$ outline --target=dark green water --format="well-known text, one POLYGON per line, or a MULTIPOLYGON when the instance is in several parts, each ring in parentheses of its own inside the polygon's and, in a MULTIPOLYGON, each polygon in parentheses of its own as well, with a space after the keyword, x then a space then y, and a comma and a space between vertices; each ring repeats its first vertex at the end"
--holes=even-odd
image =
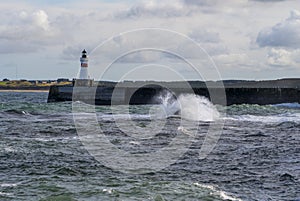
MULTIPOLYGON (((0 200, 174 200, 300 200, 300 106, 296 104, 286 104, 274 106, 243 105, 218 108, 225 123, 221 136, 212 152, 204 159, 199 159, 198 153, 210 123, 202 120, 197 131, 198 135, 190 146, 188 151, 174 163, 161 170, 142 174, 121 172, 109 167, 94 158, 83 145, 77 133, 74 123, 71 103, 46 103, 47 93, 22 93, 0 92, 0 200)), ((116 147, 132 153, 146 151, 155 151, 167 145, 175 137, 180 120, 178 117, 155 120, 166 122, 166 127, 151 140, 135 140, 127 134, 119 130, 108 107, 96 107, 97 117, 101 128, 116 147)), ((129 120, 121 111, 117 116, 124 127, 131 118, 142 129, 151 123, 151 118, 147 114, 150 109, 145 106, 135 106, 130 111, 132 115, 129 120)), ((133 133, 137 131, 128 125, 128 131, 133 133)))

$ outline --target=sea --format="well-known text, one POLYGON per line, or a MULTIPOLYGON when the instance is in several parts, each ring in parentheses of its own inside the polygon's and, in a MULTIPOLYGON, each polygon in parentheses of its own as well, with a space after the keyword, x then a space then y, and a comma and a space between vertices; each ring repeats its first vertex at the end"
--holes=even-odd
POLYGON ((296 103, 286 103, 274 105, 240 105, 224 106, 214 105, 204 98, 187 94, 174 101, 162 96, 162 105, 138 105, 125 108, 114 106, 92 106, 92 112, 84 109, 90 107, 80 102, 47 103, 48 92, 0 92, 0 200, 41 200, 45 201, 92 200, 151 200, 158 201, 169 200, 232 201, 300 201, 300 105, 296 103), (91 126, 101 128, 97 134, 107 141, 100 142, 96 136, 88 141, 85 137, 96 131, 90 129, 90 117, 96 118, 96 125, 91 126), (98 149, 92 149, 87 142, 93 141, 95 147, 102 146, 98 149), (80 112, 76 108, 82 108, 80 112))

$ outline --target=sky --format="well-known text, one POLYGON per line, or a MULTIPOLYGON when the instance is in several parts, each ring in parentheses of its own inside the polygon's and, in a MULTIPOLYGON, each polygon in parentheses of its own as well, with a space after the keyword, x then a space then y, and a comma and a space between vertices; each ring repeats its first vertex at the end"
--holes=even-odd
POLYGON ((205 80, 226 79, 239 79, 256 80, 300 77, 300 5, 298 0, 171 0, 87 0, 83 1, 71 0, 12 0, 0 2, 0 79, 48 79, 67 78, 71 79, 77 76, 80 66, 79 58, 83 49, 88 50, 90 62, 89 70, 91 78, 115 80, 124 79, 172 79, 196 79, 201 78, 205 80), (197 67, 196 72, 191 66, 187 65, 187 61, 197 67))

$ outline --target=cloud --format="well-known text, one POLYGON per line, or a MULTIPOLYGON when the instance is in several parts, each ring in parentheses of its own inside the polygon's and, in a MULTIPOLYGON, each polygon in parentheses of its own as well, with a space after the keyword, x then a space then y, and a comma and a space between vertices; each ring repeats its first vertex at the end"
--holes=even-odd
POLYGON ((289 68, 297 67, 295 68, 299 67, 300 61, 300 49, 295 49, 297 50, 292 49, 288 50, 281 48, 270 48, 267 55, 267 63, 272 66, 277 67, 291 67, 289 68))
POLYGON ((270 46, 271 47, 280 47, 299 48, 300 46, 300 12, 296 10, 292 10, 290 14, 290 17, 285 20, 286 21, 281 22, 270 28, 266 28, 259 32, 256 41, 259 46, 262 47, 270 46))
POLYGON ((189 37, 190 37, 197 42, 204 43, 219 43, 221 41, 219 33, 212 31, 207 30, 202 28, 197 28, 190 32, 189 37))
POLYGON ((135 5, 134 5, 129 9, 124 12, 124 11, 121 12, 116 15, 116 17, 122 19, 142 17, 161 17, 165 18, 176 17, 185 16, 189 14, 189 10, 185 9, 183 4, 180 1, 176 0, 171 1, 171 0, 162 1, 156 0, 151 0, 147 1, 144 1, 135 5))
POLYGON ((264 2, 268 3, 273 2, 282 2, 287 0, 252 0, 250 1, 264 2))
POLYGON ((64 48, 63 48, 62 52, 60 56, 61 59, 66 60, 74 61, 75 60, 79 60, 80 55, 81 57, 81 51, 82 53, 83 49, 87 49, 86 50, 89 55, 91 52, 95 47, 96 46, 92 43, 76 43, 78 44, 69 45, 64 48))
MULTIPOLYGON (((48 16, 46 12, 42 10, 41 10, 34 12, 32 15, 32 19, 31 19, 34 24, 39 27, 40 27, 46 31, 50 30, 49 29, 49 25, 48 16)), ((21 13, 20 16, 26 17, 26 14, 25 13, 21 13)))
POLYGON ((233 53, 231 54, 224 54, 214 57, 217 61, 223 65, 242 65, 248 62, 249 60, 248 56, 246 54, 240 53, 242 54, 233 53))
MULTIPOLYGON (((232 78, 241 75, 249 78, 251 71, 262 72, 259 76, 269 77, 269 67, 283 66, 275 69, 282 70, 282 76, 288 75, 287 66, 291 65, 295 68, 299 63, 299 57, 300 48, 299 11, 292 11, 290 16, 284 16, 293 8, 297 8, 297 1, 285 0, 272 4, 275 0, 237 0, 228 2, 220 0, 156 0, 100 1, 94 0, 61 2, 48 0, 43 3, 32 0, 26 1, 12 0, 1 3, 0 24, 0 57, 9 61, 17 57, 22 57, 24 53, 34 53, 25 55, 29 65, 26 71, 32 71, 37 72, 40 66, 35 62, 37 57, 43 65, 45 70, 50 69, 44 74, 49 74, 54 71, 58 72, 66 65, 74 67, 74 63, 79 61, 81 50, 86 48, 90 56, 90 62, 98 61, 101 68, 108 61, 117 58, 129 51, 145 47, 163 49, 178 52, 181 56, 193 60, 204 58, 200 50, 196 51, 193 45, 175 37, 173 38, 166 35, 146 33, 141 35, 137 34, 127 37, 116 37, 101 50, 91 51, 99 44, 112 36, 131 30, 135 30, 145 27, 152 27, 168 29, 189 36, 214 59, 222 71, 232 78), (60 66, 54 66, 53 61, 57 63, 62 60, 66 63, 60 66), (14 55, 3 55, 6 53, 14 53, 14 55), (251 40, 255 45, 250 46, 251 40), (268 26, 271 28, 261 29, 268 26)), ((174 63, 180 59, 168 54, 150 52, 146 51, 130 54, 119 60, 125 65, 137 62, 170 62, 174 63)), ((253 73, 252 78, 258 77, 253 73)), ((20 67, 22 61, 18 60, 20 67)))
POLYGON ((8 40, 0 40, 1 42, 0 50, 0 54, 4 54, 19 53, 27 53, 36 52, 40 49, 37 45, 33 44, 28 44, 27 42, 23 41, 19 41, 17 45, 14 41, 8 40))
POLYGON ((125 55, 118 60, 117 62, 122 63, 150 63, 156 62, 160 60, 164 57, 167 57, 166 53, 161 52, 157 51, 149 50, 143 50, 135 52, 134 52, 130 54, 125 55))
POLYGON ((183 0, 183 2, 187 5, 205 6, 211 6, 222 3, 222 0, 183 0))
POLYGON ((162 1, 158 0, 149 0, 147 1, 142 1, 132 6, 128 9, 124 11, 124 10, 116 14, 115 17, 118 19, 132 19, 146 17, 165 18, 184 17, 196 15, 200 13, 214 13, 232 10, 233 7, 243 5, 245 4, 246 0, 236 0, 231 2, 229 7, 227 2, 220 0, 166 0, 162 1))
POLYGON ((169 57, 169 55, 164 54, 160 52, 169 51, 171 52, 176 51, 179 43, 187 39, 180 35, 173 32, 160 29, 155 29, 148 28, 122 33, 106 41, 100 46, 93 51, 94 57, 101 58, 101 60, 106 58, 109 59, 115 59, 125 54, 127 55, 119 61, 126 62, 133 62, 134 59, 137 59, 137 62, 144 61, 151 61, 165 56, 169 57), (147 51, 152 50, 154 51, 147 51))
POLYGON ((38 10, 33 12, 20 11, 16 13, 10 15, 2 25, 0 25, 0 40, 1 44, 0 51, 2 53, 14 53, 35 52, 41 49, 47 45, 55 45, 60 43, 60 35, 59 31, 52 27, 50 22, 48 18, 48 14, 43 10, 38 10))
POLYGON ((269 65, 276 66, 289 66, 293 65, 292 57, 292 53, 284 49, 279 49, 271 48, 268 53, 267 58, 267 62, 269 65))
POLYGON ((34 32, 45 32, 49 31, 50 27, 50 26, 47 13, 43 10, 39 10, 31 13, 29 13, 25 11, 21 11, 15 14, 11 15, 10 15, 8 19, 6 19, 6 23, 1 27, 0 37, 9 37, 7 36, 14 38, 14 37, 18 38, 18 35, 23 35, 24 37, 24 33, 29 34, 34 34, 34 32), (18 32, 13 30, 16 30, 17 28, 18 32), (26 32, 31 32, 29 33, 26 32), (7 35, 4 34, 6 33, 7 35))
POLYGON ((213 56, 223 54, 227 54, 229 50, 228 49, 223 43, 218 32, 213 31, 202 28, 194 28, 188 35, 188 36, 200 45, 209 55, 213 56))

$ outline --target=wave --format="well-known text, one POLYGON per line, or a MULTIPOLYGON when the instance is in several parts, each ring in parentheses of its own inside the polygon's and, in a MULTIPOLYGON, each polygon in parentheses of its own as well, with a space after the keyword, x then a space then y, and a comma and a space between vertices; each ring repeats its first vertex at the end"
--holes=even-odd
POLYGON ((279 104, 275 104, 271 106, 278 107, 287 108, 300 109, 300 104, 298 103, 283 103, 279 104))
POLYGON ((300 123, 300 113, 292 113, 288 114, 270 115, 233 115, 224 118, 225 120, 244 121, 256 122, 267 123, 276 123, 291 122, 300 123))
POLYGON ((280 103, 282 104, 266 105, 249 104, 233 105, 221 108, 223 111, 222 113, 226 114, 226 118, 223 114, 225 120, 241 121, 252 122, 257 122, 270 124, 283 123, 296 123, 296 124, 300 123, 300 114, 299 110, 300 108, 300 104, 296 103, 280 103))
POLYGON ((63 167, 59 168, 50 174, 61 175, 71 176, 82 175, 83 173, 83 172, 74 168, 68 167, 63 167))
POLYGON ((147 114, 97 114, 97 116, 99 119, 108 121, 111 120, 111 121, 115 120, 119 119, 117 120, 123 120, 121 119, 125 120, 132 119, 132 120, 136 119, 141 120, 151 120, 151 115, 147 114))
POLYGON ((0 187, 15 187, 21 183, 2 183, 1 185, 0 183, 0 187))
POLYGON ((12 193, 8 193, 2 192, 0 190, 0 196, 12 196, 13 194, 12 193))
MULTIPOLYGON (((170 92, 166 91, 155 98, 162 104, 155 105, 121 106, 123 105, 110 107, 110 109, 101 107, 96 107, 97 118, 105 121, 122 120, 146 120, 153 121, 151 120, 170 119, 174 118, 177 119, 183 118, 182 119, 194 121, 206 121, 208 122, 213 121, 220 117, 220 114, 217 109, 207 98, 193 94, 182 94, 177 98, 170 92)), ((89 113, 82 109, 82 111, 77 111, 76 114, 84 116, 89 113)))
POLYGON ((13 109, 8 109, 10 110, 5 110, 4 113, 8 114, 23 115, 30 115, 32 114, 28 112, 23 110, 13 109))
POLYGON ((222 199, 232 201, 244 201, 241 199, 233 197, 235 196, 228 195, 230 194, 226 192, 221 190, 216 189, 214 186, 210 185, 202 184, 198 183, 194 183, 195 186, 200 187, 206 189, 207 189, 212 192, 210 194, 216 195, 217 196, 221 198, 222 199))
POLYGON ((156 98, 159 99, 161 103, 160 107, 161 107, 166 117, 171 117, 169 116, 177 115, 181 116, 181 118, 194 121, 213 121, 220 117, 220 115, 216 107, 206 98, 205 97, 194 94, 183 94, 179 95, 176 99, 175 95, 168 91, 164 91, 156 98))

